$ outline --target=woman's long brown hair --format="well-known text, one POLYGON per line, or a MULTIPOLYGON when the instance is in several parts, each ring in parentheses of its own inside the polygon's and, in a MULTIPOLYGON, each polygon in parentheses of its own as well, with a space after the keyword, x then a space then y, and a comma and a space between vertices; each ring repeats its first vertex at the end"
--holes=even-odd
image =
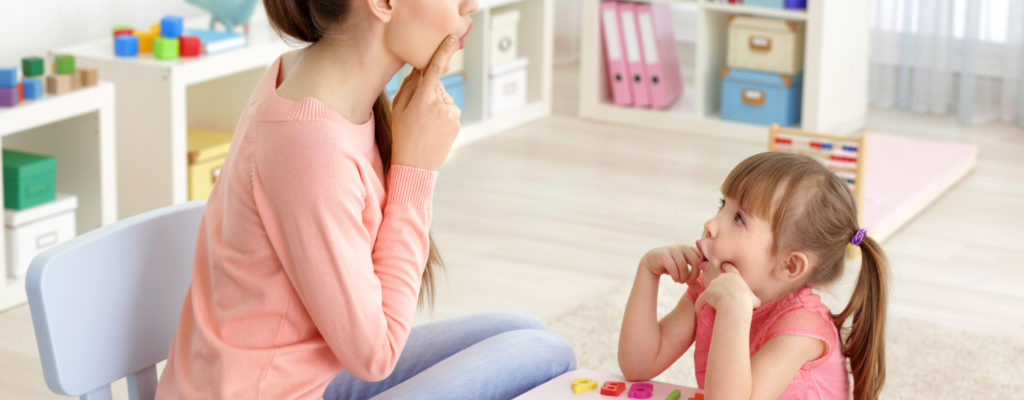
MULTIPOLYGON (((818 162, 807 156, 787 153, 769 152, 751 156, 735 167, 722 185, 722 194, 739 202, 743 209, 771 222, 774 240, 773 253, 777 255, 793 250, 809 252, 813 263, 808 284, 828 284, 841 277, 848 245, 859 228, 855 198, 846 183, 818 162)), ((876 399, 885 381, 885 333, 888 275, 887 260, 880 246, 872 238, 865 236, 860 245, 862 260, 857 282, 849 303, 841 313, 832 315, 833 322, 842 334, 844 355, 849 357, 854 381, 854 399, 876 399)))
MULTIPOLYGON (((332 25, 343 22, 349 11, 349 2, 338 0, 263 0, 269 19, 276 31, 295 40, 312 44, 323 38, 327 31, 332 25)), ((386 177, 390 166, 392 150, 391 117, 391 101, 386 92, 382 92, 373 105, 375 132, 375 138, 386 177)), ((429 253, 423 274, 419 296, 419 304, 433 306, 435 292, 435 273, 444 269, 444 263, 431 235, 428 235, 429 253)))

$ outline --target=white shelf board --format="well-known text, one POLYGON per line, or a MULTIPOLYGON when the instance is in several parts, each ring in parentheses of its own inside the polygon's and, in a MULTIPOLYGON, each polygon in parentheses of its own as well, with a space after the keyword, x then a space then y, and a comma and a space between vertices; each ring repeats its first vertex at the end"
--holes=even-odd
POLYGON ((734 4, 704 3, 702 5, 705 10, 747 15, 766 17, 781 18, 789 20, 803 21, 808 19, 806 10, 796 10, 778 9, 734 4))
POLYGON ((522 108, 507 110, 496 116, 488 116, 484 122, 475 122, 462 127, 458 136, 453 144, 453 149, 457 148, 499 133, 525 124, 550 115, 550 105, 543 101, 538 101, 524 105, 522 108))
POLYGON ((258 66, 268 65, 268 60, 272 60, 282 53, 291 49, 283 40, 267 38, 262 40, 254 39, 245 47, 210 55, 203 55, 196 57, 183 57, 173 60, 163 60, 155 58, 151 53, 142 53, 133 57, 120 57, 115 55, 111 38, 98 40, 62 48, 52 51, 53 54, 69 54, 80 57, 107 62, 115 62, 157 69, 173 70, 176 79, 180 79, 181 84, 190 85, 248 70, 258 66))
POLYGON ((107 102, 113 103, 114 84, 102 81, 95 86, 83 88, 59 95, 53 95, 45 94, 42 98, 33 100, 26 100, 18 106, 0 108, 0 133, 1 137, 57 121, 99 110, 107 102))

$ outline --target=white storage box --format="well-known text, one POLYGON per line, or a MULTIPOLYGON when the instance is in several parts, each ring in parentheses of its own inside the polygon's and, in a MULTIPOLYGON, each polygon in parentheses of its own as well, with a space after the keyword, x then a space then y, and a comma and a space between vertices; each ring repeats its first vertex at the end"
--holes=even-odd
POLYGON ((75 211, 77 207, 77 197, 58 193, 55 200, 29 208, 21 210, 5 209, 5 225, 8 275, 14 278, 23 277, 32 259, 40 252, 74 237, 76 232, 75 211))
POLYGON ((805 28, 803 22, 798 22, 749 17, 733 17, 729 24, 728 37, 727 65, 731 68, 744 69, 788 75, 795 75, 803 70, 805 28))
POLYGON ((512 62, 493 67, 490 73, 490 115, 494 116, 507 110, 521 107, 526 104, 527 90, 527 73, 528 59, 521 58, 512 62))
POLYGON ((490 55, 491 65, 498 65, 508 63, 514 61, 518 56, 518 25, 520 18, 520 12, 514 9, 494 14, 491 19, 490 55))

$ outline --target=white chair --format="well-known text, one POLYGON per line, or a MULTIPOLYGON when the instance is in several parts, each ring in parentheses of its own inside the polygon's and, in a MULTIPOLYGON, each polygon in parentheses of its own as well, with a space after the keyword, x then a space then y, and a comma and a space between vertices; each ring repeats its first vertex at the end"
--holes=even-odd
POLYGON ((52 392, 84 399, 111 399, 111 382, 127 376, 131 399, 154 399, 157 381, 156 364, 166 358, 191 276, 196 237, 205 202, 196 201, 151 211, 128 218, 86 233, 37 255, 30 264, 26 278, 26 290, 46 383, 52 392))

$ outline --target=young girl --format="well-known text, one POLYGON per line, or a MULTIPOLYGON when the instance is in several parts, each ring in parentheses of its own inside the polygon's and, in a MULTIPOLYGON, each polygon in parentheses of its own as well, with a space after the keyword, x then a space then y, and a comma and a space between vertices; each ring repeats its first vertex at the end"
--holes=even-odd
POLYGON ((697 382, 710 399, 846 399, 851 396, 846 358, 851 360, 854 399, 876 399, 885 377, 884 330, 886 317, 887 265, 880 246, 859 228, 854 196, 844 182, 816 161, 806 156, 774 152, 755 155, 737 165, 722 184, 723 198, 718 212, 705 223, 702 237, 695 246, 677 245, 650 250, 641 260, 623 320, 619 346, 619 365, 628 380, 647 380, 662 372, 695 343, 694 357, 697 382), (810 287, 830 284, 842 275, 847 246, 860 246, 862 261, 854 293, 846 309, 833 316, 810 287), (657 322, 656 310, 658 281, 663 273, 689 288, 674 310, 657 322), (838 332, 852 316, 851 327, 842 342, 838 332))
POLYGON ((430 297, 433 272, 440 261, 428 235, 432 196, 438 170, 459 130, 459 112, 439 78, 470 28, 476 0, 263 0, 270 20, 281 33, 310 45, 282 56, 268 68, 249 100, 236 129, 229 154, 206 207, 199 229, 192 280, 158 389, 157 398, 291 399, 440 398, 511 398, 576 366, 569 343, 545 330, 536 318, 520 313, 506 312, 464 317, 411 328, 418 298, 430 297), (386 84, 405 62, 418 69, 404 83, 393 103, 383 93, 386 84))

